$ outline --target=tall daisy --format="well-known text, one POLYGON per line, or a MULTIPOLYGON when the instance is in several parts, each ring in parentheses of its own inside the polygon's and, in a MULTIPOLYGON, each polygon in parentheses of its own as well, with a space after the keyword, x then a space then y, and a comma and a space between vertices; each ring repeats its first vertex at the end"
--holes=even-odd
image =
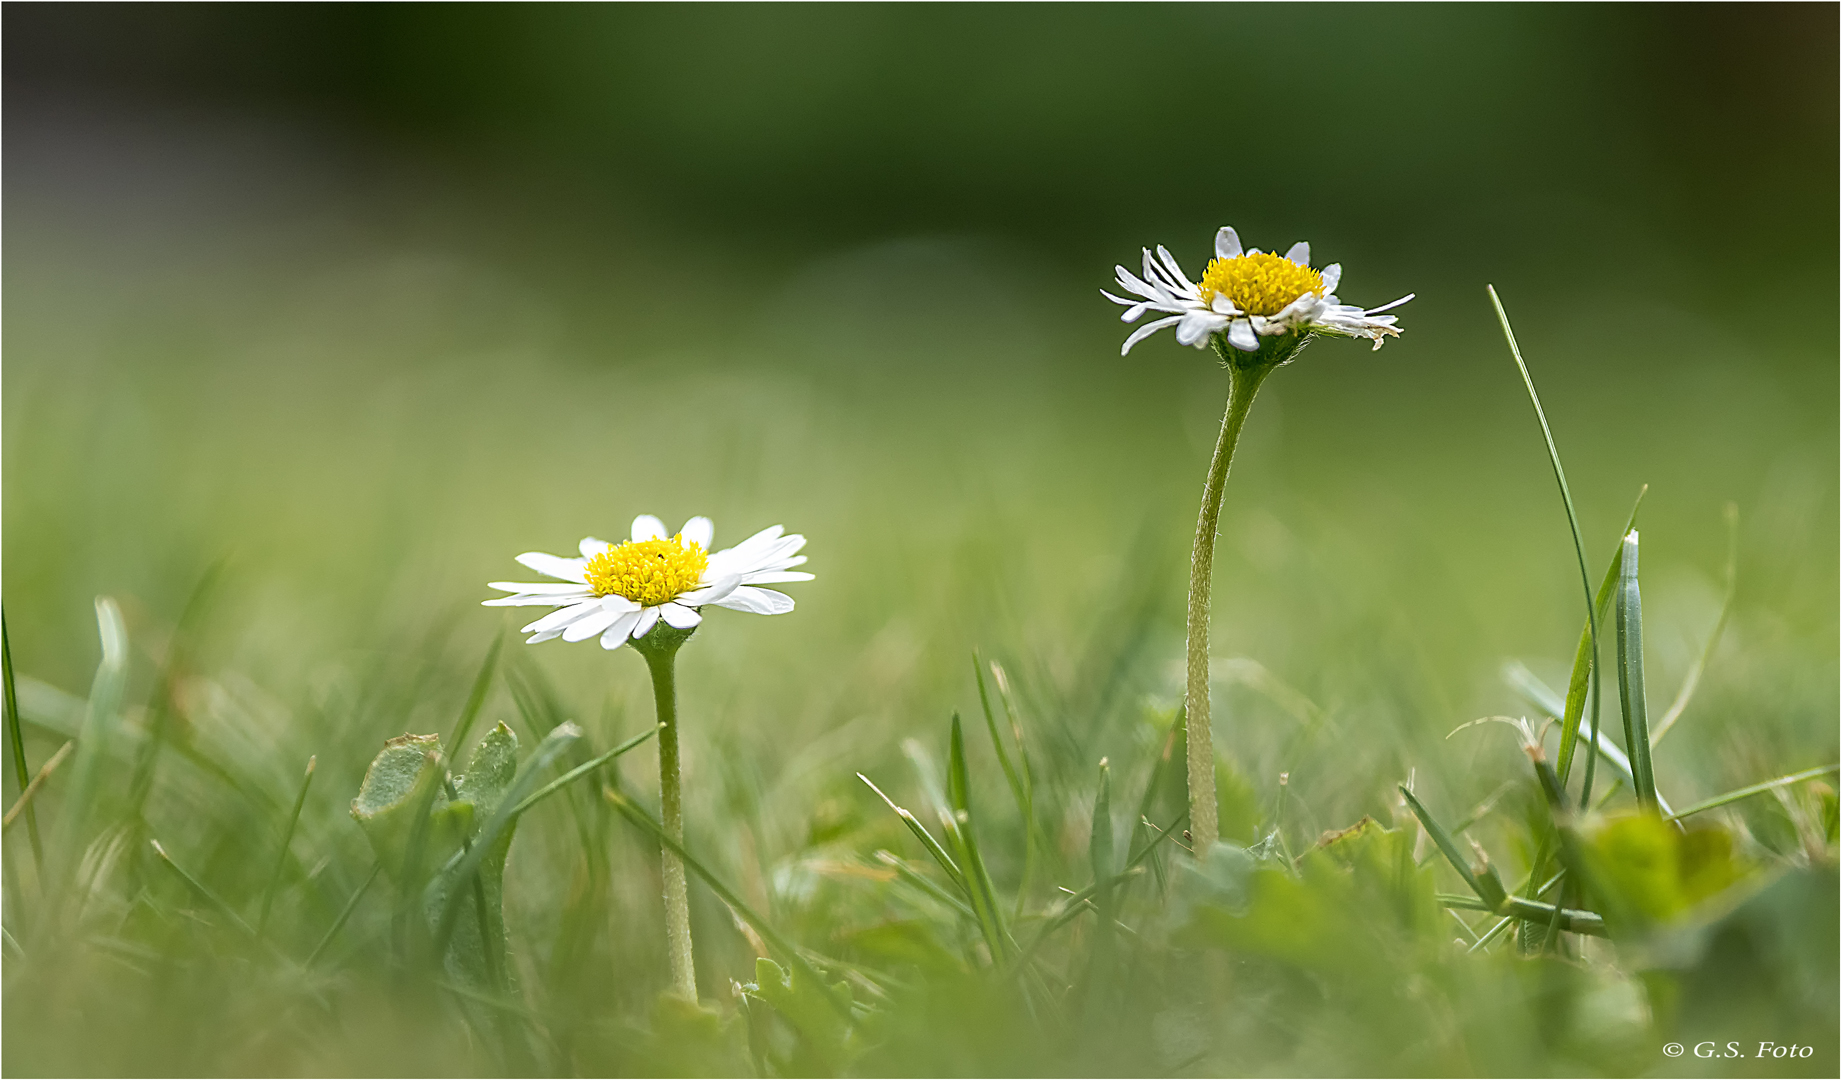
POLYGON ((1198 282, 1191 280, 1164 246, 1144 250, 1141 276, 1116 266, 1116 282, 1129 296, 1101 293, 1126 308, 1121 320, 1131 324, 1152 311, 1162 316, 1136 328, 1125 340, 1120 355, 1161 328, 1172 327, 1179 344, 1213 349, 1229 371, 1229 391, 1222 425, 1207 478, 1192 553, 1187 622, 1185 718, 1191 831, 1197 852, 1205 854, 1218 838, 1218 817, 1209 697, 1209 628, 1213 557, 1223 490, 1237 442, 1253 400, 1264 379, 1317 337, 1357 337, 1371 340, 1375 349, 1400 333, 1395 315, 1385 313, 1413 298, 1411 294, 1371 310, 1342 303, 1334 293, 1343 277, 1340 263, 1315 269, 1307 242, 1296 243, 1282 255, 1244 248, 1234 228, 1222 227, 1215 238, 1215 255, 1198 282))
MULTIPOLYGON (((615 544, 589 537, 581 540, 579 559, 531 551, 517 556, 517 562, 556 581, 535 583, 493 582, 489 586, 512 594, 482 602, 486 606, 548 606, 557 609, 523 627, 531 644, 558 638, 575 643, 597 637, 604 650, 631 644, 646 660, 654 690, 658 721, 662 827, 673 842, 682 845, 683 829, 674 664, 677 651, 703 621, 703 608, 716 606, 765 616, 793 611, 793 598, 763 585, 810 580, 814 575, 793 569, 806 561, 803 535, 785 535, 781 525, 765 529, 731 548, 711 552, 714 528, 709 517, 692 517, 676 534, 668 535, 660 518, 643 514, 633 521, 629 540, 615 544)), ((675 851, 661 850, 668 953, 674 991, 692 1001, 697 1000, 685 868, 675 851)))

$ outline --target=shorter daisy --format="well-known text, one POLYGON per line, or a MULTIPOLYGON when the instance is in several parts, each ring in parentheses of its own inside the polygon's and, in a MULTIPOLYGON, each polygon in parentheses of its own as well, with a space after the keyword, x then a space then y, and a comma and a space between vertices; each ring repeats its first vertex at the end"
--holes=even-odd
POLYGON ((491 582, 490 587, 514 594, 482 602, 486 606, 551 606, 559 609, 523 627, 532 644, 558 637, 574 643, 599 635, 602 648, 611 649, 646 636, 660 621, 683 631, 695 628, 702 618, 699 608, 714 605, 757 614, 780 614, 794 610, 793 598, 760 585, 814 579, 812 574, 792 570, 807 559, 796 553, 806 544, 803 535, 785 535, 781 525, 765 529, 734 547, 709 554, 714 526, 708 517, 692 517, 677 534, 668 537, 661 519, 643 514, 634 520, 629 541, 613 544, 590 537, 580 541, 580 559, 533 552, 517 555, 518 562, 561 583, 491 582))
POLYGON ((1179 343, 1205 349, 1218 333, 1237 351, 1258 352, 1261 338, 1295 334, 1369 338, 1377 350, 1388 336, 1399 336, 1395 316, 1381 314, 1412 299, 1412 294, 1372 310, 1341 303, 1334 294, 1341 276, 1340 263, 1318 270, 1311 268, 1309 243, 1297 242, 1282 256, 1253 249, 1244 251, 1233 227, 1221 227, 1215 240, 1216 258, 1210 262, 1199 284, 1191 282, 1172 255, 1162 246, 1144 250, 1142 279, 1121 266, 1115 267, 1118 285, 1136 298, 1127 298, 1101 291, 1107 298, 1128 308, 1121 321, 1134 322, 1151 310, 1165 315, 1136 329, 1125 341, 1120 354, 1159 329, 1173 325, 1179 343))

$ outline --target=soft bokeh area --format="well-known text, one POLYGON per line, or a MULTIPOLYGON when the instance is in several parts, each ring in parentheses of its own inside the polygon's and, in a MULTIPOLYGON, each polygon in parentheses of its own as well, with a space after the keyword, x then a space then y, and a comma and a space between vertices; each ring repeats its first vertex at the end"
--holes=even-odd
MULTIPOLYGON (((133 647, 128 702, 147 702, 188 598, 217 564, 191 649, 189 737, 247 799, 203 773, 162 776, 147 825, 221 892, 267 873, 273 825, 238 825, 253 805, 287 807, 309 754, 319 767, 296 845, 304 884, 279 905, 325 925, 370 867, 344 806, 386 736, 450 729, 488 644, 535 612, 478 607, 518 553, 622 536, 636 513, 713 516, 720 547, 777 522, 811 538, 796 612, 772 619, 716 610, 682 655, 691 844, 794 926, 817 927, 812 889, 861 890, 829 844, 897 846, 904 835, 854 773, 919 799, 902 741, 941 751, 950 713, 977 714, 973 649, 1009 669, 1034 752, 1083 777, 1106 755, 1131 806, 1180 694, 1186 556, 1227 382, 1214 358, 1158 335, 1121 359, 1110 268, 1161 242, 1198 275, 1221 223, 1263 249, 1309 239, 1318 263, 1342 262, 1344 299, 1373 306, 1413 291, 1395 343, 1317 342, 1261 392, 1226 495, 1216 589, 1217 745, 1247 787, 1246 841, 1289 775, 1282 825, 1299 845, 1368 814, 1392 822, 1402 778, 1456 814, 1527 770, 1508 729, 1462 722, 1530 710, 1501 677, 1510 659, 1563 688, 1582 617, 1578 569, 1538 427, 1484 292, 1493 282, 1514 321, 1568 470, 1596 576, 1639 490, 1652 709, 1670 702, 1720 613, 1729 503, 1739 511, 1736 603, 1695 698, 1656 763, 1676 805, 1837 757, 1836 11, 1831 6, 745 6, 10 6, 5 10, 4 613, 28 722, 80 703, 99 657, 93 597, 119 601, 133 647)), ((135 1065, 136 1024, 166 1023, 154 1004, 81 1047, 26 1030, 8 984, 8 1071, 394 1071, 473 1066, 340 1056, 390 1039, 360 1032, 344 1050, 260 1041, 214 1057, 179 1039, 135 1065)), ((652 723, 638 656, 512 639, 515 663, 601 746, 652 723)), ((625 972, 607 997, 642 1004, 661 987, 647 846, 627 836, 610 857, 625 916, 605 915, 596 953, 625 972)), ((514 945, 546 964, 575 839, 561 819, 520 832, 506 889, 514 945)), ((710 896, 696 909, 706 997, 752 972, 749 944, 710 896)), ((1092 790, 1056 793, 1049 841, 1084 853, 1092 790)), ((969 748, 988 802, 1009 798, 987 740, 969 748)), ((25 728, 34 768, 63 741, 44 723, 25 728)), ((627 784, 652 791, 649 749, 623 764, 627 784)), ((511 693, 495 688, 482 717, 519 723, 511 693)))

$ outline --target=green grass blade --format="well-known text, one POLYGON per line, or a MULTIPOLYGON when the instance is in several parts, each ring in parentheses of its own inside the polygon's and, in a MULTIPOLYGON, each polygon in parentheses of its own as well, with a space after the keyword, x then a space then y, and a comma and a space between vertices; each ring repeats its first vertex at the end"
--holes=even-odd
MULTIPOLYGON (((681 844, 670 837, 653 818, 623 793, 610 788, 603 788, 603 795, 624 816, 677 856, 726 904, 752 927, 769 946, 780 953, 805 978, 809 978, 816 987, 827 985, 799 948, 795 946, 681 844)), ((836 995, 827 993, 823 995, 847 1022, 854 1023, 847 1004, 838 1000, 836 995)))
POLYGON ((263 895, 257 927, 258 934, 265 932, 275 895, 289 856, 289 850, 316 768, 317 756, 310 756, 301 785, 282 836, 274 867, 263 895))
POLYGON ((1633 785, 1639 803, 1646 809, 1657 810, 1656 788, 1651 763, 1649 733, 1646 714, 1646 694, 1643 663, 1642 623, 1640 592, 1638 581, 1638 533, 1633 529, 1625 536, 1616 601, 1616 639, 1619 685, 1625 733, 1626 752, 1630 757, 1633 785))
POLYGON ((453 735, 447 745, 458 749, 467 746, 465 741, 488 695, 504 639, 502 634, 494 637, 474 681, 453 735))
MULTIPOLYGON (((1573 539, 1587 614, 1590 652, 1595 656, 1600 638, 1598 617, 1581 531, 1556 444, 1528 368, 1521 354, 1506 312, 1495 289, 1490 285, 1487 289, 1515 363, 1520 373, 1541 427, 1554 474, 1561 493, 1573 539)), ((1595 756, 1588 754, 1580 805, 1588 803, 1593 780, 1595 756)), ((1599 729, 1599 696, 1594 688, 1590 699, 1591 728, 1595 742, 1599 729)))
POLYGON ((957 842, 973 907, 994 962, 1003 963, 1008 935, 1001 904, 979 850, 969 789, 969 774, 965 757, 962 724, 956 712, 951 723, 948 782, 951 815, 947 823, 949 840, 957 842))
POLYGON ((172 732, 175 690, 190 664, 191 644, 212 593, 227 563, 227 558, 219 558, 204 571, 185 603, 171 637, 166 657, 147 701, 145 726, 148 736, 138 755, 130 788, 128 813, 138 818, 152 789, 159 758, 172 732))
POLYGON ((84 713, 70 769, 70 783, 50 849, 53 862, 63 866, 51 874, 57 888, 67 882, 90 839, 92 822, 101 800, 103 773, 111 759, 111 747, 118 726, 128 670, 130 650, 126 627, 118 606, 108 597, 98 597, 95 604, 101 654, 84 713))
POLYGON ((1671 820, 1678 820, 1780 788, 1841 772, 1841 765, 1829 765, 1787 775, 1732 791, 1692 805, 1669 816, 1671 820))
POLYGON ((30 772, 25 756, 13 665, 10 653, 10 639, 7 633, 3 608, 0 608, 0 690, 3 694, 8 745, 12 756, 18 803, 23 806, 34 863, 42 880, 43 871, 43 850, 35 812, 26 797, 31 784, 30 772))
POLYGON ((1719 614, 1702 650, 1697 656, 1686 675, 1676 698, 1652 732, 1651 747, 1656 746, 1679 719, 1691 700, 1729 619, 1736 593, 1737 556, 1738 552, 1738 508, 1729 502, 1724 510, 1728 529, 1728 553, 1725 571, 1725 587, 1719 614))
POLYGON ((1026 795, 1022 777, 1015 766, 1000 734, 990 702, 981 662, 978 654, 974 650, 974 673, 982 711, 987 723, 987 731, 1018 808, 1027 826, 1031 815, 1030 801, 1026 795))
POLYGON ((1410 808, 1426 830, 1428 834, 1467 884, 1480 899, 1486 897, 1487 891, 1464 860, 1452 837, 1429 813, 1406 785, 1402 784, 1397 787, 1406 800, 1410 808))
POLYGON ((376 863, 359 888, 355 891, 336 919, 323 936, 304 962, 305 967, 311 968, 345 925, 370 887, 380 874, 383 869, 382 863, 376 863))
POLYGON ((461 901, 468 891, 463 884, 473 879, 483 861, 491 852, 499 836, 509 828, 516 819, 516 810, 536 784, 538 779, 583 733, 572 723, 563 723, 549 732, 519 769, 491 816, 472 839, 470 847, 464 850, 452 878, 454 885, 448 890, 435 936, 435 956, 444 956, 455 928, 461 901))
POLYGON ((662 724, 626 740, 609 751, 574 768, 525 798, 512 809, 511 816, 516 818, 547 797, 561 790, 574 781, 590 773, 639 746, 656 735, 662 724))
POLYGON ((919 821, 911 812, 897 804, 862 773, 856 773, 859 778, 898 815, 946 873, 954 885, 969 898, 970 892, 962 870, 957 862, 919 821))
POLYGON ((935 900, 951 908, 969 922, 976 924, 976 914, 962 899, 954 896, 919 872, 905 860, 886 850, 880 850, 875 853, 877 859, 895 871, 900 878, 935 900))
MULTIPOLYGON (((1593 647, 1593 624, 1588 622, 1581 631, 1566 695, 1561 712, 1554 714, 1562 721, 1557 773, 1563 787, 1570 779, 1570 772, 1584 715, 1586 700, 1596 664, 1593 647)), ((1648 488, 1646 483, 1639 491, 1606 572, 1595 595, 1594 609, 1597 623, 1602 625, 1609 615, 1610 603, 1617 582, 1622 556, 1621 537, 1634 528, 1641 505, 1648 488)))
POLYGON ((241 933, 253 939, 260 937, 256 931, 225 901, 177 863, 158 840, 149 840, 151 847, 161 862, 175 873, 193 893, 203 899, 241 933))

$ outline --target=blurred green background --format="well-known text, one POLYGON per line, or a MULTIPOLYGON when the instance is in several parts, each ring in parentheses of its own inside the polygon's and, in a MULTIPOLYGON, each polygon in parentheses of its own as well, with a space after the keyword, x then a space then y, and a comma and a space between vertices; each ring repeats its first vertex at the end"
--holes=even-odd
MULTIPOLYGON (((213 561, 227 559, 201 654, 215 686, 268 726, 237 735, 271 749, 283 802, 300 759, 320 754, 322 797, 344 799, 384 736, 450 727, 473 663, 511 615, 475 606, 521 550, 569 551, 583 534, 617 537, 636 513, 714 516, 720 546, 777 522, 810 536, 812 581, 783 619, 716 613, 683 658, 692 799, 799 807, 861 799, 851 772, 896 769, 901 741, 972 705, 970 650, 1002 657, 1070 760, 1139 746, 1138 706, 1178 700, 1186 553, 1226 382, 1212 358, 1160 335, 1121 359, 1110 268, 1161 242, 1198 275, 1221 223, 1265 249, 1308 238, 1318 263, 1342 262, 1344 299, 1372 306, 1415 291, 1388 348, 1324 341, 1266 385, 1226 496, 1216 606, 1218 655, 1252 659, 1325 710, 1337 735, 1303 740, 1269 697, 1223 685, 1216 741, 1262 792, 1289 769, 1303 836, 1379 811, 1409 769, 1454 806, 1517 772, 1504 735, 1445 733, 1482 714, 1524 711, 1497 674, 1509 657, 1560 683, 1580 624, 1577 567, 1535 422, 1483 291, 1500 289, 1545 399, 1599 572, 1640 485, 1652 695, 1669 699, 1718 612, 1728 501, 1741 511, 1738 604, 1697 700, 1657 763, 1676 804, 1837 756, 1837 15, 1834 6, 430 6, 16 6, 5 9, 5 608, 20 672, 81 696, 97 657, 91 597, 115 595, 127 611, 143 688, 188 595, 213 561), (405 700, 371 693, 432 657, 444 675, 405 700)), ((529 650, 596 738, 648 723, 650 703, 638 658, 560 642, 529 650)))

